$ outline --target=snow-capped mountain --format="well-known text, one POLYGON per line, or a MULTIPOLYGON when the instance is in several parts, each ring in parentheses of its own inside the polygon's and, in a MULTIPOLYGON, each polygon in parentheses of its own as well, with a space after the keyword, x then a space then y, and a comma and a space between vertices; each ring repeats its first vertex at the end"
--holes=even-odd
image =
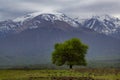
POLYGON ((112 17, 108 15, 104 15, 100 16, 93 16, 92 18, 88 19, 86 19, 82 24, 84 25, 82 26, 93 30, 100 33, 108 35, 114 37, 120 38, 120 19, 113 17, 112 17))
POLYGON ((13 20, 15 22, 19 22, 23 23, 24 21, 28 21, 36 17, 40 16, 42 20, 43 19, 47 21, 50 21, 54 23, 54 21, 59 20, 59 21, 63 21, 69 24, 74 27, 78 27, 79 26, 77 22, 75 22, 75 20, 71 18, 66 16, 65 14, 56 12, 35 12, 37 13, 33 13, 20 17, 19 17, 13 20))
POLYGON ((112 17, 108 15, 97 16, 93 16, 90 18, 85 19, 81 19, 77 18, 73 19, 69 17, 62 13, 53 11, 51 12, 37 12, 25 15, 26 16, 19 17, 15 19, 11 20, 1 21, 0 24, 0 36, 4 36, 13 33, 11 34, 15 33, 19 33, 25 30, 29 29, 33 29, 46 26, 49 27, 54 26, 51 28, 57 28, 61 30, 70 30, 77 29, 77 30, 81 28, 81 26, 82 26, 89 29, 93 30, 99 33, 105 34, 105 35, 114 37, 120 39, 120 19, 113 17, 112 17))
POLYGON ((24 16, 20 17, 17 18, 13 20, 9 20, 0 22, 0 33, 2 34, 6 34, 10 32, 12 33, 21 32, 27 29, 31 29, 41 27, 45 25, 50 25, 48 26, 52 25, 56 25, 57 26, 58 24, 62 26, 60 27, 56 27, 62 29, 63 29, 62 25, 66 25, 63 27, 69 27, 67 28, 71 27, 75 27, 76 28, 80 26, 80 24, 76 21, 73 19, 69 17, 64 14, 56 12, 37 12, 29 14, 28 14, 24 16))

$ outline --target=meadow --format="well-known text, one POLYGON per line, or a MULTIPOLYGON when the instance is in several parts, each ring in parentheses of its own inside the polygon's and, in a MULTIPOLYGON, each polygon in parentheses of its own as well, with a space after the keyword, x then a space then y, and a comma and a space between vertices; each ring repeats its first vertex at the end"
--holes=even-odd
POLYGON ((42 70, 29 70, 31 69, 25 70, 0 70, 0 80, 120 80, 120 69, 108 68, 79 68, 81 69, 77 69, 67 70, 69 69, 63 70, 64 69, 60 70, 52 70, 48 69, 42 70))

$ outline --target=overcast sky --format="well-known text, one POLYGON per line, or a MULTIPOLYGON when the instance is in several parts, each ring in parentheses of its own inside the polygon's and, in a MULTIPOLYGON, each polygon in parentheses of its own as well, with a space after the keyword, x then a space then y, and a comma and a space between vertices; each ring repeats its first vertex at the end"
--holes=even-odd
POLYGON ((33 12, 46 10, 47 11, 56 11, 64 13, 67 15, 75 18, 76 17, 84 18, 94 15, 99 15, 108 14, 113 16, 118 17, 120 18, 120 0, 0 0, 0 20, 13 19, 20 16, 33 12))

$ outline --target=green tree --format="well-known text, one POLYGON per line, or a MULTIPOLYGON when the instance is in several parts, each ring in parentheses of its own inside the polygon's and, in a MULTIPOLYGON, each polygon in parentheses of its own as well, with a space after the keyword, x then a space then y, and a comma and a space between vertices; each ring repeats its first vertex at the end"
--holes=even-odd
POLYGON ((71 39, 66 41, 62 43, 56 43, 54 47, 54 51, 52 53, 52 63, 57 65, 60 66, 64 65, 68 65, 71 70, 73 66, 74 65, 81 65, 86 66, 87 64, 85 58, 85 54, 87 53, 88 47, 88 46, 84 44, 77 38, 73 38, 71 39))

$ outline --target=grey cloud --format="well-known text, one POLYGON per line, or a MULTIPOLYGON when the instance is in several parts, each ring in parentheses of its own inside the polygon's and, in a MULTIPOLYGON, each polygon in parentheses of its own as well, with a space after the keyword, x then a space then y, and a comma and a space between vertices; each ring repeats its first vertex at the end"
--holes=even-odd
POLYGON ((97 3, 92 5, 86 6, 81 7, 82 10, 86 10, 96 12, 102 12, 100 13, 108 11, 109 12, 118 12, 119 11, 118 8, 120 8, 120 4, 115 2, 110 2, 106 3, 102 2, 103 3, 97 3))
POLYGON ((0 20, 4 18, 4 19, 15 18, 15 17, 23 15, 28 13, 31 12, 39 11, 43 9, 51 9, 56 10, 60 12, 62 12, 70 16, 75 17, 80 16, 84 17, 89 16, 96 14, 106 14, 115 15, 115 14, 119 15, 120 11, 119 9, 120 7, 120 1, 118 0, 0 0, 0 20))
POLYGON ((96 1, 90 4, 82 4, 75 6, 69 7, 63 10, 63 12, 65 12, 69 14, 73 14, 74 16, 78 16, 82 17, 80 16, 84 17, 90 15, 90 16, 93 15, 98 15, 107 14, 115 16, 113 15, 117 14, 117 16, 120 12, 119 7, 120 9, 120 1, 109 0, 107 1, 108 0, 104 1, 102 0, 98 1, 96 0, 96 1))

